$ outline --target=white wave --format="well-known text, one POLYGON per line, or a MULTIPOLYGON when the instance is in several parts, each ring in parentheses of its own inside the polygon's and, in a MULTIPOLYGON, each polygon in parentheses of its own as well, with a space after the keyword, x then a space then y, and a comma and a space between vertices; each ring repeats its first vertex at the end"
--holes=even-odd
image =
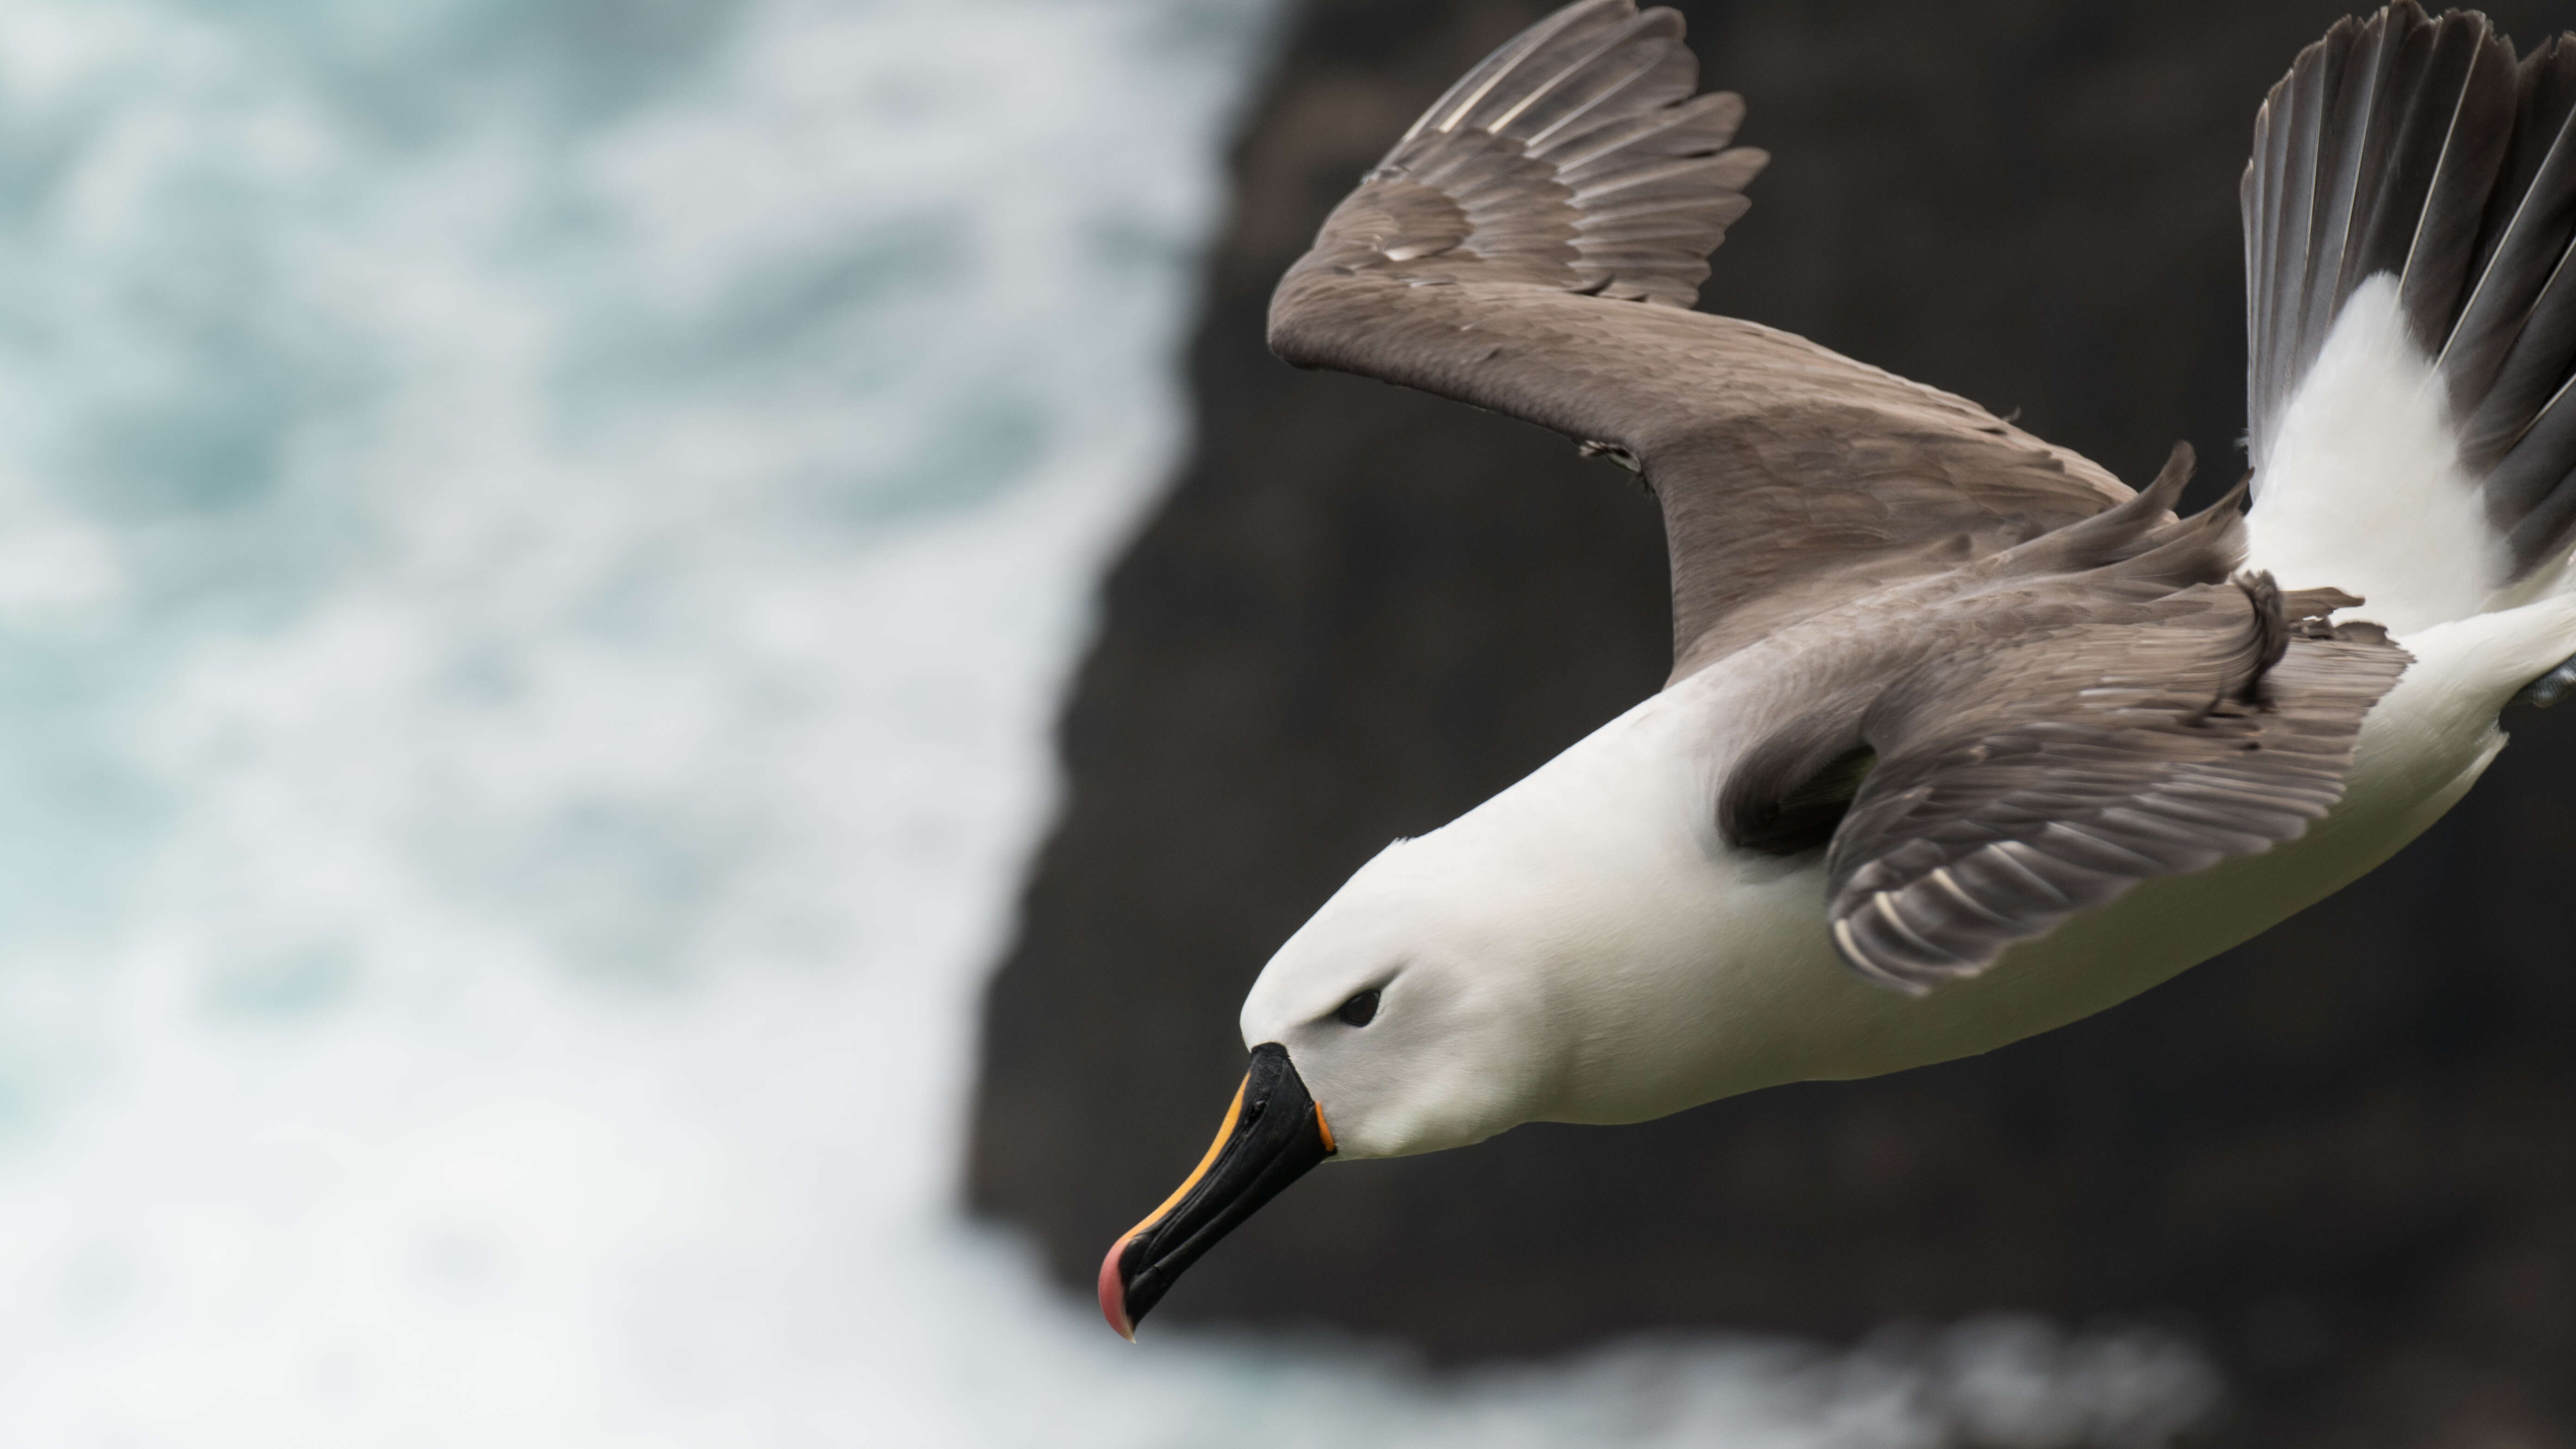
POLYGON ((737 4, 371 0, 26 0, 0 11, 0 1026, 0 1438, 26 1446, 1576 1444, 1919 1445, 1952 1425, 2101 1424, 2104 1441, 2198 1413, 2211 1387, 2187 1352, 2130 1335, 2075 1341, 2000 1323, 1850 1357, 1726 1340, 1637 1344, 1563 1364, 1438 1379, 1371 1347, 1161 1327, 1139 1351, 952 1207, 974 998, 1050 793, 1045 735, 1099 566, 1171 460, 1188 256, 1216 209, 1213 136, 1252 63, 1260 0, 744 0, 737 4))

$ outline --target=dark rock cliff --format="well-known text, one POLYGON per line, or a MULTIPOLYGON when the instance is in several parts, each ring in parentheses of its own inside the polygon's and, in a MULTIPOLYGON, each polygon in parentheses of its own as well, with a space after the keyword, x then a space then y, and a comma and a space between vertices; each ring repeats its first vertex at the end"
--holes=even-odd
MULTIPOLYGON (((2516 745, 2462 810, 2367 883, 2128 1007, 1989 1056, 1877 1081, 1780 1089, 1630 1129, 1526 1128, 1468 1152, 1318 1172, 1192 1271, 1161 1316, 1327 1322, 1410 1338, 1442 1358, 1540 1353, 1657 1325, 1719 1325, 1844 1336, 1888 1319, 2007 1308, 2171 1322, 2212 1347, 2236 1386, 2230 1442, 2276 1446, 2576 1445, 2576 954, 2567 906, 2576 865, 2576 707, 2521 722, 2516 745)), ((1386 839, 1442 824, 1658 685, 1669 645, 1658 522, 1630 476, 1522 425, 1350 378, 1293 373, 1261 345, 1267 291, 1351 181, 1459 70, 1545 7, 1536 0, 1307 0, 1246 128, 1191 360, 1197 451, 1107 584, 1104 624, 1061 723, 1067 801, 1029 883, 1019 935, 991 989, 968 1183, 973 1204, 1031 1229, 1069 1284, 1194 1161, 1242 1068, 1235 1007, 1272 948, 1386 839)), ((1747 140, 1776 154, 1717 264, 1704 301, 1974 398, 2141 481, 2179 435, 2209 459, 2204 498, 2241 466, 2243 350, 2235 192, 2254 105, 2295 51, 2341 12, 2331 3, 2243 6, 1748 0, 1685 5, 1709 83, 1748 95, 1747 140)), ((2526 44, 2576 12, 2517 2, 2493 10, 2526 44)))

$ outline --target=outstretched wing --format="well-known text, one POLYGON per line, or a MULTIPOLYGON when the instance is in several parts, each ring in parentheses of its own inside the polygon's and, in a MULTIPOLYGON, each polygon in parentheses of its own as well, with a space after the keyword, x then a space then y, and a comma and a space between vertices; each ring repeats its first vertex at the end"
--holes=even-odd
POLYGON ((2295 838, 2340 800, 2362 720, 2409 662, 2373 625, 2329 626, 2327 616, 2361 601, 2329 589, 2284 596, 2266 575, 2235 575, 2244 529, 2234 498, 2193 520, 2159 525, 2148 510, 2178 492, 2185 470, 2173 467, 2146 495, 2073 531, 2003 556, 1986 588, 1928 608, 1851 735, 1876 759, 1834 832, 1827 862, 1831 934, 1844 958, 1863 973, 1913 991, 1984 970, 2006 948, 2156 876, 2188 873, 2295 838))
POLYGON ((1686 310, 1765 155, 1730 145, 1744 107, 1732 94, 1694 95, 1697 69, 1673 10, 1635 11, 1633 0, 1577 0, 1508 43, 1439 100, 1327 220, 1312 250, 1289 271, 1272 302, 1270 343, 1285 360, 1398 382, 1534 422, 1639 468, 1661 498, 1672 561, 1677 679, 1782 626, 1895 582, 1941 571, 2093 514, 2131 493, 2102 469, 1961 399, 1866 366, 1786 332, 1686 310))

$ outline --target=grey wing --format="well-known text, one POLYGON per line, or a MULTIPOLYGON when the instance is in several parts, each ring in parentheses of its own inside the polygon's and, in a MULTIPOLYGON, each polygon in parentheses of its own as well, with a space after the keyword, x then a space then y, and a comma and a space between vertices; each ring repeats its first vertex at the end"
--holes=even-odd
POLYGON ((2367 626, 2328 627, 2326 614, 2359 601, 2329 590, 2287 596, 2263 577, 2188 584, 2150 600, 2097 579, 2071 578, 2031 591, 1990 634, 2003 641, 1990 649, 1926 661, 1881 694, 1860 727, 1880 761, 1859 788, 1827 854, 1830 928, 1841 955, 1864 974, 1913 991, 1983 970, 2014 942, 2041 935, 2075 912, 2107 903, 2147 878, 2187 873, 2297 837, 2340 799, 2362 718, 2405 668, 2409 657, 2367 626))
POLYGON ((1677 679, 1775 629, 1881 587, 2000 551, 2131 496, 2109 473, 1960 400, 1760 325, 1690 311, 1710 253, 1749 204, 1742 192, 1768 158, 1730 145, 1744 108, 1732 94, 1693 95, 1698 71, 1673 10, 1635 11, 1632 0, 1578 0, 1505 45, 1433 106, 1333 214, 1273 298, 1270 342, 1284 359, 1413 386, 1543 425, 1638 467, 1660 496, 1672 553, 1677 679))

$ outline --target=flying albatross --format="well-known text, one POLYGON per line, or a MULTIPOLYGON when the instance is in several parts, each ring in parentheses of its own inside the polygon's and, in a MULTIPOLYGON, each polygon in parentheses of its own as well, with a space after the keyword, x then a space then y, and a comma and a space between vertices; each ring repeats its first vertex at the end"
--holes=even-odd
POLYGON ((1316 1163, 1458 1148, 1525 1122, 1631 1123, 1778 1083, 1871 1076, 1985 1051, 2112 1006, 2261 931, 2367 872, 2446 812, 2498 754, 2508 702, 2549 703, 2576 678, 2576 35, 2522 58, 2474 12, 2431 17, 2405 0, 2308 46, 2258 111, 2241 193, 2248 283, 2250 487, 2189 518, 2173 511, 2192 464, 2183 447, 2143 491, 1969 403, 1755 323, 1690 310, 1765 153, 1730 146, 1744 111, 1734 94, 1701 94, 1678 14, 1621 0, 1577 0, 1510 41, 1437 101, 1336 210, 1274 296, 1269 340, 1286 361, 1397 382, 1542 425, 1640 472, 1660 500, 1670 553, 1676 660, 1664 688, 1459 820, 1372 858, 1267 963, 1240 1013, 1250 1070, 1199 1169, 1106 1255, 1097 1286, 1109 1323, 1127 1335, 1191 1261, 1316 1163))

